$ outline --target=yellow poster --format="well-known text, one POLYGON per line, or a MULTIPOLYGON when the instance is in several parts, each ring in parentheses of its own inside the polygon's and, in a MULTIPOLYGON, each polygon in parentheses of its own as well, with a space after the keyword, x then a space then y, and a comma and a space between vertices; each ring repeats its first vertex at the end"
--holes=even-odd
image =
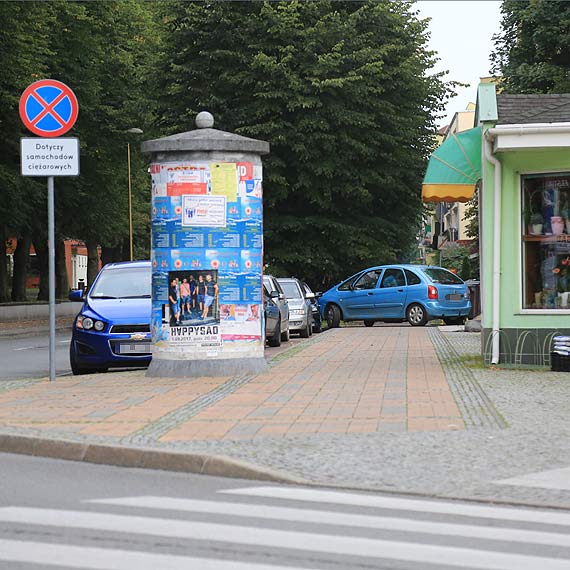
POLYGON ((222 195, 227 197, 227 202, 237 202, 237 178, 236 163, 213 163, 210 165, 211 185, 211 195, 222 195))

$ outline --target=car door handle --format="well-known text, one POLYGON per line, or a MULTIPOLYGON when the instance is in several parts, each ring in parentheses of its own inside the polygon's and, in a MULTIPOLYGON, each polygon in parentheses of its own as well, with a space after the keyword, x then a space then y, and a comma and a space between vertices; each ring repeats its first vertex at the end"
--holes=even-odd
POLYGON ((398 292, 402 292, 405 290, 403 289, 398 289, 398 292))
POLYGON ((373 292, 369 292, 367 293, 369 296, 373 295, 373 292))

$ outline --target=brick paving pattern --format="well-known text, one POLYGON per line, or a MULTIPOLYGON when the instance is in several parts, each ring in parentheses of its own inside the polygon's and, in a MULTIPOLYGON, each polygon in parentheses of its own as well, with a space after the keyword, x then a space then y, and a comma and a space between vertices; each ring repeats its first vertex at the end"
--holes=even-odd
POLYGON ((0 395, 0 425, 71 434, 118 438, 140 443, 210 440, 232 440, 317 434, 356 434, 415 431, 435 431, 464 429, 465 425, 436 353, 428 328, 392 327, 350 327, 315 336, 314 340, 280 355, 268 372, 254 377, 178 379, 147 378, 140 371, 58 378, 56 382, 37 381, 27 382, 16 389, 17 383, 12 381, 0 395))

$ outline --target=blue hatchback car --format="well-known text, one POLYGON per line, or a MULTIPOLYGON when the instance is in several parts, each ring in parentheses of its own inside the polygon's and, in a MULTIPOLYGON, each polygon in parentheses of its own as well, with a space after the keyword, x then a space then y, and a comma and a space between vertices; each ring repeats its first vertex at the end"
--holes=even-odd
POLYGON ((78 301, 83 299, 83 305, 74 322, 70 350, 70 364, 74 374, 105 371, 111 367, 132 367, 147 366, 151 360, 151 334, 150 330, 151 310, 151 265, 149 261, 139 261, 108 264, 104 266, 85 297, 82 291, 72 291, 69 296, 70 300, 78 301))
POLYGON ((422 326, 432 319, 442 319, 447 324, 462 324, 470 313, 469 288, 458 276, 442 267, 413 265, 385 265, 366 269, 350 277, 326 292, 319 298, 319 307, 323 318, 331 328, 338 327, 341 320, 346 321, 355 321, 362 320, 366 326, 373 326, 376 321, 393 322, 402 322, 406 320, 413 326, 422 326))

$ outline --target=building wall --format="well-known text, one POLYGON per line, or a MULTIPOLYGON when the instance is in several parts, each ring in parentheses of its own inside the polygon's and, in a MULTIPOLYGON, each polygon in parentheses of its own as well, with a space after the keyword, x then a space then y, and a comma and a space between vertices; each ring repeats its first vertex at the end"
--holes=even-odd
POLYGON ((484 159, 483 163, 482 218, 482 267, 484 276, 483 297, 483 328, 492 328, 492 311, 493 245, 495 239, 499 239, 501 247, 500 328, 525 329, 570 329, 570 309, 543 310, 524 313, 522 294, 522 228, 521 175, 533 173, 547 173, 559 171, 570 171, 570 160, 567 149, 550 149, 548 150, 526 150, 500 153, 496 155, 502 163, 502 185, 501 226, 500 235, 495 237, 493 233, 494 191, 493 166, 484 159))

